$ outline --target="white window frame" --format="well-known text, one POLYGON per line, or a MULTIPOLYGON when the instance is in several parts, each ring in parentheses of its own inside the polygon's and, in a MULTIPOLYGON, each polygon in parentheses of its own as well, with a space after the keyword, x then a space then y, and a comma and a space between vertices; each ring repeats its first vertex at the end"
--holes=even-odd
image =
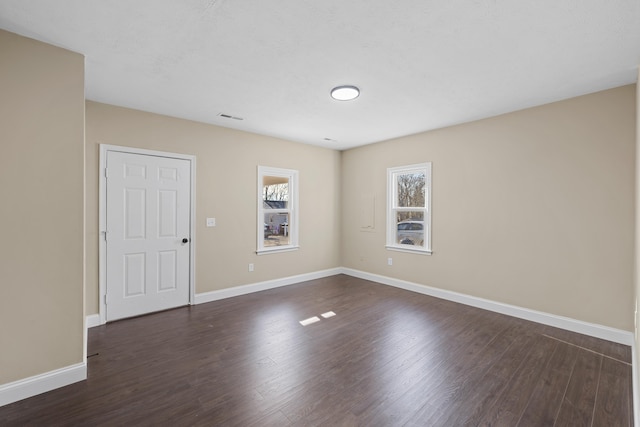
POLYGON ((295 250, 299 249, 299 240, 298 189, 298 171, 296 170, 262 166, 258 166, 257 193, 257 247, 256 254, 262 254, 275 253, 295 250), (281 246, 267 247, 264 246, 264 215, 269 212, 264 209, 263 198, 263 184, 265 176, 279 177, 288 179, 289 189, 287 208, 276 211, 288 213, 289 217, 289 224, 288 228, 289 240, 290 244, 281 246))
POLYGON ((392 250, 432 255, 431 237, 432 233, 431 209, 432 191, 432 166, 431 162, 396 167, 387 169, 387 230, 386 248, 392 250), (404 211, 419 211, 423 212, 424 222, 424 246, 415 246, 396 243, 397 223, 396 224, 397 212, 404 211), (399 207, 397 193, 397 176, 412 173, 424 173, 425 179, 425 205, 418 207, 399 207))

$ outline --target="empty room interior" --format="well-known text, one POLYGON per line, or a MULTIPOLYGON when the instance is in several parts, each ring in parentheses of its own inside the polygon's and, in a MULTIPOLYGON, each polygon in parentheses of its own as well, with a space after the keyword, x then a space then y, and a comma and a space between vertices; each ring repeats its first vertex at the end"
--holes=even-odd
POLYGON ((33 1, 0 1, 0 185, 3 246, 0 261, 0 425, 394 425, 429 426, 486 425, 638 425, 638 246, 640 235, 638 121, 639 117, 640 3, 636 1, 339 2, 198 0, 117 2, 33 1))

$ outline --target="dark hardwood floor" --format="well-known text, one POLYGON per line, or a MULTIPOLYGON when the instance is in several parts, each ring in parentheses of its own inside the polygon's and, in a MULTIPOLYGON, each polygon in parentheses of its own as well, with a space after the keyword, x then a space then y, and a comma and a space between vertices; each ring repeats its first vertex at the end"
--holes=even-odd
POLYGON ((346 276, 336 276, 267 291, 117 322, 89 330, 88 380, 0 408, 0 426, 108 426, 112 425, 241 426, 632 426, 631 349, 625 346, 346 276), (321 320, 303 327, 298 321, 317 315, 321 320), (337 315, 325 319, 319 315, 331 311, 337 315))

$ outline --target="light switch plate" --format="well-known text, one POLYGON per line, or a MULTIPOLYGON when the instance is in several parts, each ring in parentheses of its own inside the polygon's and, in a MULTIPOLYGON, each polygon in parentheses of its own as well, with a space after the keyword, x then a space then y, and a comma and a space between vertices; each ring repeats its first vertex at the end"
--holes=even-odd
POLYGON ((207 218, 206 221, 206 226, 208 227, 212 227, 216 226, 216 219, 214 218, 207 218))

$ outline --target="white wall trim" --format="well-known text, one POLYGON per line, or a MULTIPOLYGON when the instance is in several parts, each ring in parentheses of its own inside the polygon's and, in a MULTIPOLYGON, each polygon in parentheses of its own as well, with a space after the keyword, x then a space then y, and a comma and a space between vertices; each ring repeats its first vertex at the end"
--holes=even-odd
POLYGON ((87 329, 98 326, 102 324, 101 322, 100 315, 98 314, 94 314, 86 316, 86 327, 87 329))
MULTIPOLYGON (((635 355, 634 341, 632 332, 534 310, 498 302, 451 291, 441 289, 389 277, 343 267, 330 269, 234 287, 196 294, 193 300, 195 305, 247 294, 340 274, 344 274, 387 285, 487 310, 586 335, 630 346, 635 355)), ((99 315, 95 314, 87 316, 87 328, 98 326, 102 324, 99 315)), ((634 380, 634 401, 640 419, 640 390, 636 391, 637 385, 634 380)), ((634 372, 637 370, 636 363, 632 363, 634 372)))
POLYGON ((632 346, 632 392, 633 396, 632 403, 633 407, 631 408, 633 412, 634 424, 636 426, 640 426, 640 396, 638 395, 640 391, 638 388, 638 381, 636 381, 638 373, 637 365, 636 360, 637 355, 636 352, 636 347, 635 342, 632 346))
POLYGON ((325 270, 277 279, 250 284, 197 294, 195 296, 195 304, 200 304, 219 300, 242 295, 294 284, 310 280, 333 276, 342 273, 342 268, 334 268, 325 270))
MULTIPOLYGON (((201 304, 312 280, 343 274, 459 303, 563 329, 630 346, 632 350, 632 378, 637 378, 636 351, 632 332, 577 320, 463 294, 349 268, 340 267, 330 269, 213 291, 195 294, 192 304, 201 304)), ((86 379, 86 363, 73 366, 0 386, 0 406, 4 405, 60 387, 86 379)), ((633 408, 636 425, 640 425, 640 399, 637 382, 633 381, 633 408)), ((86 317, 87 328, 102 325, 100 315, 94 314, 86 317)))
POLYGON ((87 379, 87 368, 86 363, 79 363, 70 366, 2 385, 0 385, 0 407, 29 397, 43 393, 77 382, 87 379))
POLYGON ((106 242, 104 237, 106 230, 106 185, 105 172, 107 156, 107 151, 113 151, 186 160, 190 162, 191 173, 190 180, 190 197, 191 201, 190 210, 190 252, 189 303, 193 305, 195 294, 195 258, 196 236, 195 210, 196 208, 196 157, 192 155, 159 151, 129 147, 105 144, 100 144, 99 165, 99 232, 98 236, 99 240, 99 310, 100 324, 106 324, 106 306, 105 302, 106 288, 106 242))
POLYGON ((342 272, 348 275, 407 290, 495 312, 555 327, 626 345, 633 346, 633 335, 632 331, 626 331, 556 315, 493 301, 455 292, 379 275, 343 267, 342 272))

